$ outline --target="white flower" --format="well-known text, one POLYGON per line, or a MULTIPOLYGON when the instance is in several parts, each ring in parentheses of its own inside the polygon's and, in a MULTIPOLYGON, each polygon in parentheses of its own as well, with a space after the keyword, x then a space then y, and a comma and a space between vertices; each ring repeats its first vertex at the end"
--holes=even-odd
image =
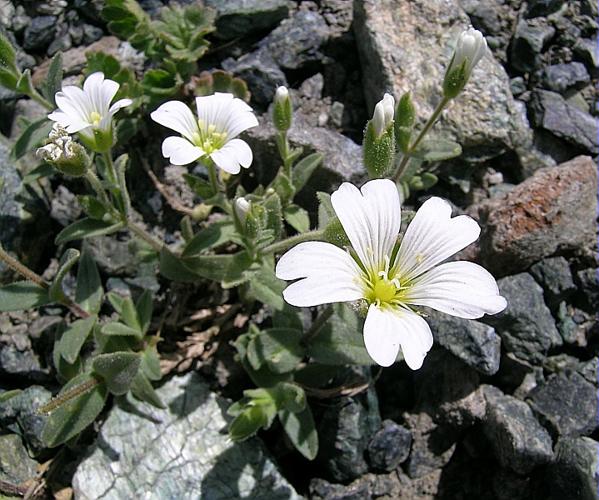
POLYGON ((249 168, 253 159, 252 151, 245 141, 235 138, 246 129, 259 125, 251 108, 243 101, 227 93, 215 93, 214 95, 196 98, 197 120, 187 105, 179 101, 170 101, 163 104, 151 114, 151 118, 158 123, 180 133, 183 137, 172 136, 165 139, 162 145, 162 155, 175 165, 186 165, 205 156, 210 157, 218 167, 231 174, 239 173, 240 167, 249 168))
POLYGON ((87 77, 83 85, 83 89, 75 86, 64 86, 61 91, 56 93, 55 100, 59 109, 49 114, 48 118, 60 124, 69 133, 78 133, 90 140, 94 140, 94 131, 110 133, 111 129, 112 118, 116 112, 132 103, 132 99, 121 99, 110 105, 119 88, 119 83, 105 78, 103 72, 96 72, 87 77))
POLYGON ((394 252, 401 225, 400 202, 395 183, 384 178, 367 182, 361 190, 346 182, 331 197, 334 209, 351 243, 352 252, 347 252, 334 245, 323 242, 304 242, 294 247, 281 257, 276 267, 277 278, 296 281, 287 287, 282 294, 288 303, 301 307, 365 299, 369 307, 363 330, 366 349, 375 362, 385 367, 395 362, 400 347, 408 367, 418 370, 433 341, 431 331, 425 320, 413 310, 412 306, 427 306, 455 316, 471 319, 500 312, 508 303, 500 296, 495 279, 483 268, 471 262, 442 262, 477 239, 480 232, 478 224, 468 216, 451 217, 451 206, 444 200, 434 197, 424 203, 407 229, 398 250, 394 252))
POLYGON ((395 102, 393 96, 385 92, 384 98, 376 104, 373 114, 372 123, 377 136, 378 137, 384 133, 394 119, 394 114, 395 102))
POLYGON ((282 102, 286 100, 289 96, 289 92, 287 88, 284 86, 279 86, 276 90, 275 95, 275 99, 274 97, 275 102, 282 102))
POLYGON ((460 68, 465 62, 465 73, 469 76, 476 65, 484 55, 487 45, 486 41, 481 32, 473 28, 469 28, 461 33, 458 38, 453 58, 450 66, 447 73, 449 73, 455 69, 460 68))

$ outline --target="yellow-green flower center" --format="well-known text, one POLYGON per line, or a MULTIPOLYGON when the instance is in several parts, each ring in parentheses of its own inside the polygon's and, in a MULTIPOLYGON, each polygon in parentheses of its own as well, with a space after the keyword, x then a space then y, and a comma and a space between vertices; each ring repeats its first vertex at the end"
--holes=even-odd
POLYGON ((100 114, 96 111, 92 111, 90 115, 90 120, 93 126, 98 127, 102 118, 100 114))
POLYGON ((207 125, 203 120, 198 120, 198 131, 193 134, 193 141, 195 145, 203 149, 207 155, 222 148, 226 142, 227 134, 226 132, 217 132, 214 124, 207 125))

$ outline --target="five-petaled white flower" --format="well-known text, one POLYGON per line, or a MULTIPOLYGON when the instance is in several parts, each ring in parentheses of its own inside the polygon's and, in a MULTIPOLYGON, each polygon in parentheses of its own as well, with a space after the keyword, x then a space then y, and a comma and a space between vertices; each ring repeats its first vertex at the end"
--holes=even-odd
POLYGON ((107 142, 112 140, 111 128, 112 118, 116 112, 132 103, 132 99, 121 99, 110 105, 119 88, 119 84, 113 80, 105 79, 103 72, 96 72, 87 77, 83 85, 83 89, 75 86, 66 86, 54 96, 59 109, 49 114, 48 119, 57 122, 71 134, 78 132, 84 140, 94 142, 99 139, 98 134, 106 136, 102 142, 107 142))
POLYGON ((427 306, 455 316, 472 319, 502 311, 508 303, 499 293, 495 279, 483 268, 476 264, 462 261, 441 263, 476 240, 481 232, 478 224, 471 218, 463 215, 451 218, 451 206, 444 200, 434 197, 424 203, 407 229, 398 248, 397 244, 401 222, 399 197, 395 183, 385 178, 367 182, 360 190, 350 183, 343 183, 331 197, 332 205, 351 243, 349 253, 327 242, 305 242, 297 245, 281 257, 276 267, 276 277, 287 280, 298 280, 285 288, 284 297, 289 304, 302 307, 364 299, 369 306, 363 332, 366 349, 375 362, 385 367, 395 362, 400 346, 407 365, 414 370, 420 368, 433 340, 428 323, 411 307, 427 306))
POLYGON ((251 165, 253 158, 252 152, 247 143, 236 137, 242 132, 259 124, 251 108, 242 100, 228 93, 216 93, 212 96, 196 97, 197 120, 187 105, 179 101, 170 101, 163 104, 151 114, 151 118, 158 123, 179 133, 184 137, 171 136, 165 139, 162 145, 162 155, 175 165, 186 165, 205 156, 211 158, 218 167, 231 174, 238 174, 241 167, 247 168, 251 165))

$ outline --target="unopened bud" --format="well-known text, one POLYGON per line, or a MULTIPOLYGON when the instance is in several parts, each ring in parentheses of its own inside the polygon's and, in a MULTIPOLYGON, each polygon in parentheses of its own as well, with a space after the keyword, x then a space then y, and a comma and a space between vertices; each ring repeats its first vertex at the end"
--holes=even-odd
POLYGON ((286 132, 291 127, 293 111, 292 105, 288 89, 283 86, 277 88, 275 93, 273 111, 273 122, 277 130, 281 132, 286 132))
POLYGON ((235 212, 240 222, 243 223, 246 221, 247 214, 251 207, 251 202, 244 198, 245 197, 240 197, 235 200, 234 206, 235 212))
POLYGON ((363 144, 363 157, 365 166, 369 174, 370 178, 380 178, 385 177, 390 170, 393 164, 395 156, 395 137, 393 124, 394 122, 394 99, 390 94, 386 94, 383 98, 375 107, 373 117, 368 123, 365 130, 363 144))
POLYGON ((387 131, 388 127, 392 124, 394 117, 394 113, 395 103, 394 98, 390 94, 386 93, 381 101, 376 104, 373 115, 372 122, 376 135, 380 136, 387 131))
POLYGON ((444 94, 447 98, 455 98, 463 89, 469 79, 473 69, 483 56, 487 46, 486 41, 481 32, 470 27, 459 35, 453 55, 445 75, 443 86, 444 94))
POLYGON ((192 209, 192 213, 191 215, 194 220, 199 222, 205 220, 210 214, 212 210, 213 206, 202 203, 197 205, 192 209))

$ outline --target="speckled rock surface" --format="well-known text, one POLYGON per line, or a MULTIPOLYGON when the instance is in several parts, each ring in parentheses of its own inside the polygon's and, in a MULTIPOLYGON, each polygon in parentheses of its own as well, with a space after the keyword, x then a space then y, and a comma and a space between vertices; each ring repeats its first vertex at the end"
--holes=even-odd
POLYGON ((484 227, 480 240, 480 259, 485 266, 496 275, 502 276, 526 269, 533 263, 551 255, 571 251, 583 253, 588 252, 595 242, 597 198, 597 167, 591 157, 580 156, 555 167, 543 168, 502 197, 484 203, 472 210, 474 216, 478 216, 484 227))
MULTIPOLYGON (((355 31, 362 64, 366 98, 371 109, 386 91, 392 91, 397 97, 410 90, 418 108, 418 117, 426 119, 439 101, 444 73, 452 54, 454 41, 459 33, 470 25, 470 21, 456 0, 356 0, 355 5, 355 31)), ((491 157, 530 140, 530 129, 516 106, 510 91, 508 76, 502 67, 488 51, 476 68, 463 93, 451 103, 434 130, 439 134, 462 144, 465 156, 474 158, 491 157)))
POLYGON ((78 467, 73 480, 75 498, 84 500, 101 498, 105 500, 130 498, 165 500, 202 499, 266 498, 276 500, 301 498, 279 473, 275 465, 265 454, 259 441, 253 440, 235 444, 228 439, 223 415, 229 403, 211 392, 198 376, 191 374, 174 378, 157 391, 167 406, 167 410, 158 410, 143 403, 135 402, 128 407, 116 406, 103 424, 95 445, 90 453, 78 467))

